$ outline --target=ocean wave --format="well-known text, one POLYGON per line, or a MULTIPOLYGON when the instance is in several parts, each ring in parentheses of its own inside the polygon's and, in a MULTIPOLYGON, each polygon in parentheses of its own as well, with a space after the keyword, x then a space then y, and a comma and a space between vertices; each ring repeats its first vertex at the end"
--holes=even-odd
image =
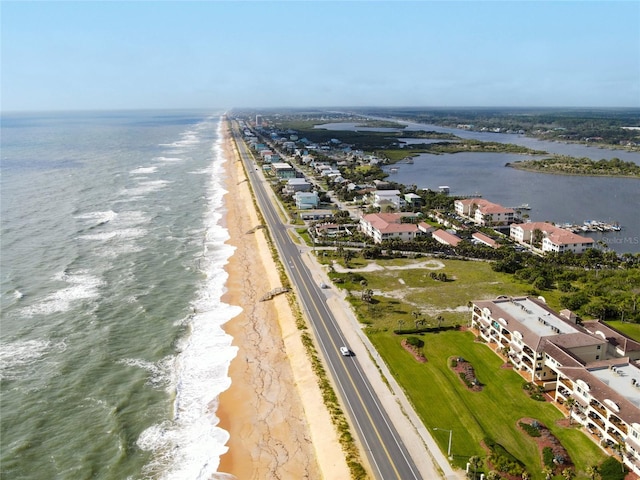
POLYGON ((135 175, 148 174, 154 173, 157 171, 158 167, 154 166, 149 166, 151 167, 139 167, 129 172, 131 175, 135 175))
MULTIPOLYGON (((224 243, 229 238, 228 231, 219 224, 223 205, 221 191, 222 181, 223 155, 215 155, 210 174, 211 178, 207 193, 208 199, 208 209, 204 217, 204 241, 199 263, 201 271, 206 274, 206 279, 201 286, 192 305, 194 313, 185 320, 188 333, 180 343, 173 367, 175 383, 174 415, 171 421, 166 421, 148 428, 138 437, 137 444, 141 449, 153 452, 153 460, 145 466, 144 474, 157 479, 212 479, 218 468, 220 456, 227 451, 228 432, 217 427, 219 420, 216 416, 219 395, 230 386, 231 380, 228 375, 229 364, 237 353, 237 347, 232 346, 232 337, 224 332, 222 325, 239 314, 242 308, 222 303, 221 298, 225 291, 227 275, 224 268, 235 248, 224 243)), ((216 145, 220 145, 221 125, 219 125, 216 145)))
POLYGON ((184 160, 183 158, 177 157, 171 157, 157 156, 159 157, 154 157, 153 160, 156 161, 166 163, 170 163, 183 162, 184 160))
POLYGON ((149 373, 148 384, 156 388, 167 387, 174 385, 176 383, 173 379, 173 367, 175 360, 175 356, 168 356, 158 362, 150 362, 142 359, 128 358, 118 361, 117 363, 131 367, 139 368, 149 373))
POLYGON ((118 215, 117 213, 111 210, 106 211, 96 211, 74 216, 74 218, 84 220, 91 220, 92 225, 95 226, 102 225, 114 220, 118 215))
POLYGON ((140 181, 136 187, 127 188, 123 189, 121 193, 124 195, 134 197, 140 197, 153 192, 163 189, 173 182, 166 180, 149 180, 147 181, 140 181))
POLYGON ((129 229, 114 230, 114 231, 83 235, 79 236, 79 238, 87 240, 92 240, 105 241, 113 239, 124 239, 139 238, 145 236, 148 230, 141 228, 127 228, 129 229))
POLYGON ((85 271, 80 271, 71 275, 66 272, 60 272, 54 276, 54 280, 66 282, 68 286, 48 295, 42 300, 34 304, 21 309, 21 314, 27 317, 32 317, 36 315, 46 315, 68 311, 72 306, 76 302, 95 298, 99 296, 99 288, 104 283, 99 277, 90 274, 85 271))
POLYGON ((26 368, 36 363, 50 351, 55 350, 62 353, 66 348, 66 344, 62 342, 53 343, 47 340, 26 340, 4 343, 0 343, 0 379, 5 380, 10 380, 20 378, 26 368))

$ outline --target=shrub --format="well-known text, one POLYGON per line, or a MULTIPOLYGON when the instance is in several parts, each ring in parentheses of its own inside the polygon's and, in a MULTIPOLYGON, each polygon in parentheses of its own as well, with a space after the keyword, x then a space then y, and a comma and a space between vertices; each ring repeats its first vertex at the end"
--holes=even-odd
POLYGON ((410 345, 417 348, 422 348, 424 345, 424 341, 417 337, 411 336, 412 337, 407 337, 406 342, 410 345))
POLYGON ((543 456, 543 463, 544 465, 553 469, 555 465, 554 464, 553 459, 554 461, 554 457, 553 450, 549 447, 544 447, 542 452, 543 456))
POLYGON ((613 457, 608 457, 600 466, 600 474, 602 480, 623 480, 626 475, 626 470, 617 459, 613 457))
POLYGON ((528 433, 529 436, 534 437, 540 437, 541 435, 540 430, 534 426, 523 422, 519 422, 519 426, 528 433))

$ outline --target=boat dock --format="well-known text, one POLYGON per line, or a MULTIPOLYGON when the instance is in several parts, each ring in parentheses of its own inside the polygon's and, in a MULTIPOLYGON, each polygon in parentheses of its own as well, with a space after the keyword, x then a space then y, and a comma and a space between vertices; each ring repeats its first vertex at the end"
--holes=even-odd
POLYGON ((557 225, 561 227, 571 231, 574 233, 599 232, 605 232, 620 231, 622 228, 617 221, 612 223, 607 222, 592 220, 587 220, 581 225, 568 223, 557 225))

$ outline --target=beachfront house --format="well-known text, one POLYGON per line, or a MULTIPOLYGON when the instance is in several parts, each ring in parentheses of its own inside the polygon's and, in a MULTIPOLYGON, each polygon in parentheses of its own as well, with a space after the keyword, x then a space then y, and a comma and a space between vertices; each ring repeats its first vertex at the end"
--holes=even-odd
POLYGON ((568 413, 576 421, 584 425, 591 436, 605 447, 620 444, 623 448, 623 462, 636 473, 640 473, 640 369, 637 364, 640 357, 640 344, 598 320, 584 321, 568 310, 557 312, 547 306, 541 298, 500 296, 494 300, 472 301, 471 328, 496 352, 507 357, 513 366, 525 379, 542 387, 555 401, 557 406, 565 404, 568 398, 573 399, 573 405, 568 413))

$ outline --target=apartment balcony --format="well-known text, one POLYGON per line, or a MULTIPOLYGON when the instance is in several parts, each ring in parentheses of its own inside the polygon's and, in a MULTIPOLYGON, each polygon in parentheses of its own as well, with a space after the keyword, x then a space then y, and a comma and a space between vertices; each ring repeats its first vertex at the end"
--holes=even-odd
POLYGON ((609 416, 609 422, 617 429, 621 432, 626 435, 628 433, 628 429, 627 426, 621 419, 614 415, 609 416))
POLYGON ((604 432, 606 429, 604 421, 596 414, 592 412, 590 412, 588 416, 591 422, 595 424, 604 432))
POLYGON ((574 387, 572 382, 568 379, 564 378, 560 378, 559 380, 561 385, 568 389, 571 393, 574 389, 574 387))
POLYGON ((607 430, 607 434, 612 438, 613 438, 615 442, 620 443, 624 443, 624 437, 616 430, 612 428, 608 428, 607 430))
POLYGON ((524 353, 525 353, 531 357, 535 357, 535 355, 531 348, 525 345, 523 349, 524 353))
POLYGON ((533 364, 532 362, 528 357, 524 356, 522 358, 522 363, 523 363, 528 366, 530 370, 533 370, 533 364))
POLYGON ((597 411, 598 412, 606 418, 608 414, 607 410, 600 404, 594 400, 593 399, 590 403, 590 407, 597 411))

